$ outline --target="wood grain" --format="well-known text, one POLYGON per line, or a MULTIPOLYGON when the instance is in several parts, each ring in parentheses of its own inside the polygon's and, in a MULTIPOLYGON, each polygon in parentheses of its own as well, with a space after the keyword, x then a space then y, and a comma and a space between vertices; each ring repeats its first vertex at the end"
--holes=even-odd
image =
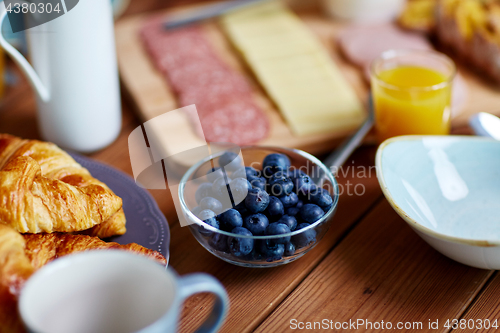
MULTIPOLYGON (((340 183, 344 187, 344 192, 339 199, 340 204, 337 213, 333 218, 330 229, 318 245, 303 257, 292 263, 275 268, 259 269, 252 269, 233 266, 215 257, 199 245, 186 227, 182 228, 176 225, 171 230, 172 239, 171 248, 171 266, 181 274, 202 271, 213 275, 221 281, 228 291, 231 303, 230 312, 221 332, 250 332, 274 310, 279 304, 307 275, 328 253, 351 227, 382 195, 374 173, 371 177, 361 178, 355 173, 354 178, 349 168, 345 177, 341 176, 340 183), (360 189, 362 184, 366 192, 361 196, 351 195, 354 185, 358 185, 358 193, 362 193, 360 189), (347 191, 348 183, 351 191, 347 191)), ((211 303, 211 297, 205 296, 196 296, 185 303, 181 326, 181 332, 193 332, 207 314, 211 303)), ((370 165, 373 161, 374 147, 368 147, 360 150, 354 157, 354 163, 347 162, 356 168, 370 165)))
POLYGON ((428 328, 428 322, 438 320, 442 323, 449 318, 457 318, 462 314, 492 273, 492 271, 475 269, 455 262, 443 256, 429 246, 393 211, 385 198, 314 270, 258 328, 256 332, 290 332, 290 320, 294 318, 300 321, 320 321, 325 318, 341 322, 360 319, 389 322, 422 322, 424 331, 428 328))
MULTIPOLYGON (((475 332, 490 332, 496 330, 496 329, 489 327, 489 329, 485 328, 477 322, 479 320, 483 322, 487 318, 492 324, 496 319, 496 323, 500 326, 500 275, 496 272, 488 284, 467 311, 460 319, 465 319, 467 324, 470 320, 474 321, 475 332)), ((458 328, 452 332, 471 332, 470 328, 462 329, 458 328)))

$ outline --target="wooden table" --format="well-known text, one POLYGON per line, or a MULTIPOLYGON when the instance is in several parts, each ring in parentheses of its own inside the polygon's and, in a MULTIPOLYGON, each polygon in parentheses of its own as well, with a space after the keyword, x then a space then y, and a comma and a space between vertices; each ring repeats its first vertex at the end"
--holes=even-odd
MULTIPOLYGON (((231 309, 222 331, 232 333, 253 331, 264 332, 291 332, 295 322, 320 322, 326 320, 340 323, 361 320, 370 321, 375 329, 383 321, 386 328, 389 321, 395 330, 399 322, 408 325, 415 331, 422 322, 420 331, 429 331, 429 324, 438 321, 439 327, 434 331, 450 331, 444 325, 448 319, 496 320, 500 318, 500 276, 494 271, 480 270, 462 265, 443 256, 420 239, 392 209, 381 193, 373 168, 376 146, 359 148, 346 165, 347 174, 341 174, 338 179, 343 189, 338 210, 330 229, 322 241, 304 257, 290 264, 272 269, 250 269, 233 266, 218 259, 201 247, 187 229, 177 223, 168 191, 150 191, 170 222, 171 236, 171 266, 181 275, 194 272, 206 272, 218 278, 226 287, 230 297, 231 309), (360 173, 364 169, 372 172, 360 173)), ((0 131, 28 138, 39 138, 36 123, 34 96, 25 79, 14 88, 9 88, 0 109, 0 131)), ((128 134, 140 124, 132 112, 129 103, 123 100, 123 126, 119 138, 109 147, 90 156, 131 174, 127 143, 128 134)), ((208 294, 191 297, 185 304, 180 327, 182 332, 193 332, 205 317, 214 301, 208 294)), ((126 14, 162 8, 173 3, 188 3, 184 1, 141 0, 132 3, 126 14)), ((463 127, 454 131, 463 133, 469 130, 463 127)), ((360 326, 359 330, 364 331, 367 326, 360 326)))

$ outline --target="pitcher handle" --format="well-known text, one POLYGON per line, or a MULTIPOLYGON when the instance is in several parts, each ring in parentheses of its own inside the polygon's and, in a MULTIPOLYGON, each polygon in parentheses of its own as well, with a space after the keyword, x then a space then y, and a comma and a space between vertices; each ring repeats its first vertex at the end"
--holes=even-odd
POLYGON ((211 313, 209 315, 205 321, 196 331, 196 333, 215 333, 220 329, 228 310, 229 306, 229 302, 227 294, 221 283, 213 277, 207 274, 199 273, 195 274, 191 274, 180 278, 179 285, 180 294, 182 301, 195 294, 206 292, 213 293, 217 298, 211 313))
MULTIPOLYGON (((47 88, 43 84, 41 80, 33 68, 23 55, 9 43, 5 39, 1 31, 0 32, 0 45, 12 58, 17 65, 21 68, 22 72, 26 75, 30 82, 32 87, 37 93, 40 98, 43 102, 48 102, 50 99, 50 94, 47 88)), ((0 6, 0 29, 7 15, 7 12, 5 6, 5 2, 2 2, 0 6)))

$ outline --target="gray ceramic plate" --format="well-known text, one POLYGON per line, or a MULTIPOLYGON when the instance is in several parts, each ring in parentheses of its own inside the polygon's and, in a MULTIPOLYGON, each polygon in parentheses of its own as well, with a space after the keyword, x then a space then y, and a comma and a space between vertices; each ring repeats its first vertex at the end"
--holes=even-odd
POLYGON ((144 189, 136 185, 133 179, 124 173, 104 164, 95 161, 77 154, 72 153, 71 156, 84 167, 88 169, 92 176, 107 184, 123 201, 123 207, 127 221, 127 232, 123 235, 110 238, 107 240, 116 242, 120 244, 137 243, 147 248, 158 251, 169 260, 169 248, 170 236, 168 223, 165 217, 150 194, 144 189))

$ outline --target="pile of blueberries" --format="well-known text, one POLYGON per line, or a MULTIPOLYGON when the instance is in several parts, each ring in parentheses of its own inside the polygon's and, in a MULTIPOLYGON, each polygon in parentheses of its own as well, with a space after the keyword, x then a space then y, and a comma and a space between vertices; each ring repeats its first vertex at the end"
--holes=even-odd
MULTIPOLYGON (((241 158, 233 152, 225 152, 219 159, 220 168, 211 169, 207 174, 207 182, 200 185, 194 195, 198 206, 192 209, 193 214, 212 227, 238 235, 258 236, 287 234, 307 227, 321 218, 333 206, 333 200, 329 192, 316 186, 308 174, 291 167, 290 159, 285 155, 276 153, 268 155, 264 158, 261 171, 251 167, 243 167, 241 158), (228 193, 233 207, 223 207, 223 195, 228 193)), ((236 257, 248 260, 265 260, 269 262, 280 260, 284 257, 293 256, 296 250, 307 246, 316 241, 316 231, 312 228, 296 235, 261 239, 244 238, 219 234, 200 226, 198 232, 209 239, 208 243, 215 250, 231 254, 236 257)))

